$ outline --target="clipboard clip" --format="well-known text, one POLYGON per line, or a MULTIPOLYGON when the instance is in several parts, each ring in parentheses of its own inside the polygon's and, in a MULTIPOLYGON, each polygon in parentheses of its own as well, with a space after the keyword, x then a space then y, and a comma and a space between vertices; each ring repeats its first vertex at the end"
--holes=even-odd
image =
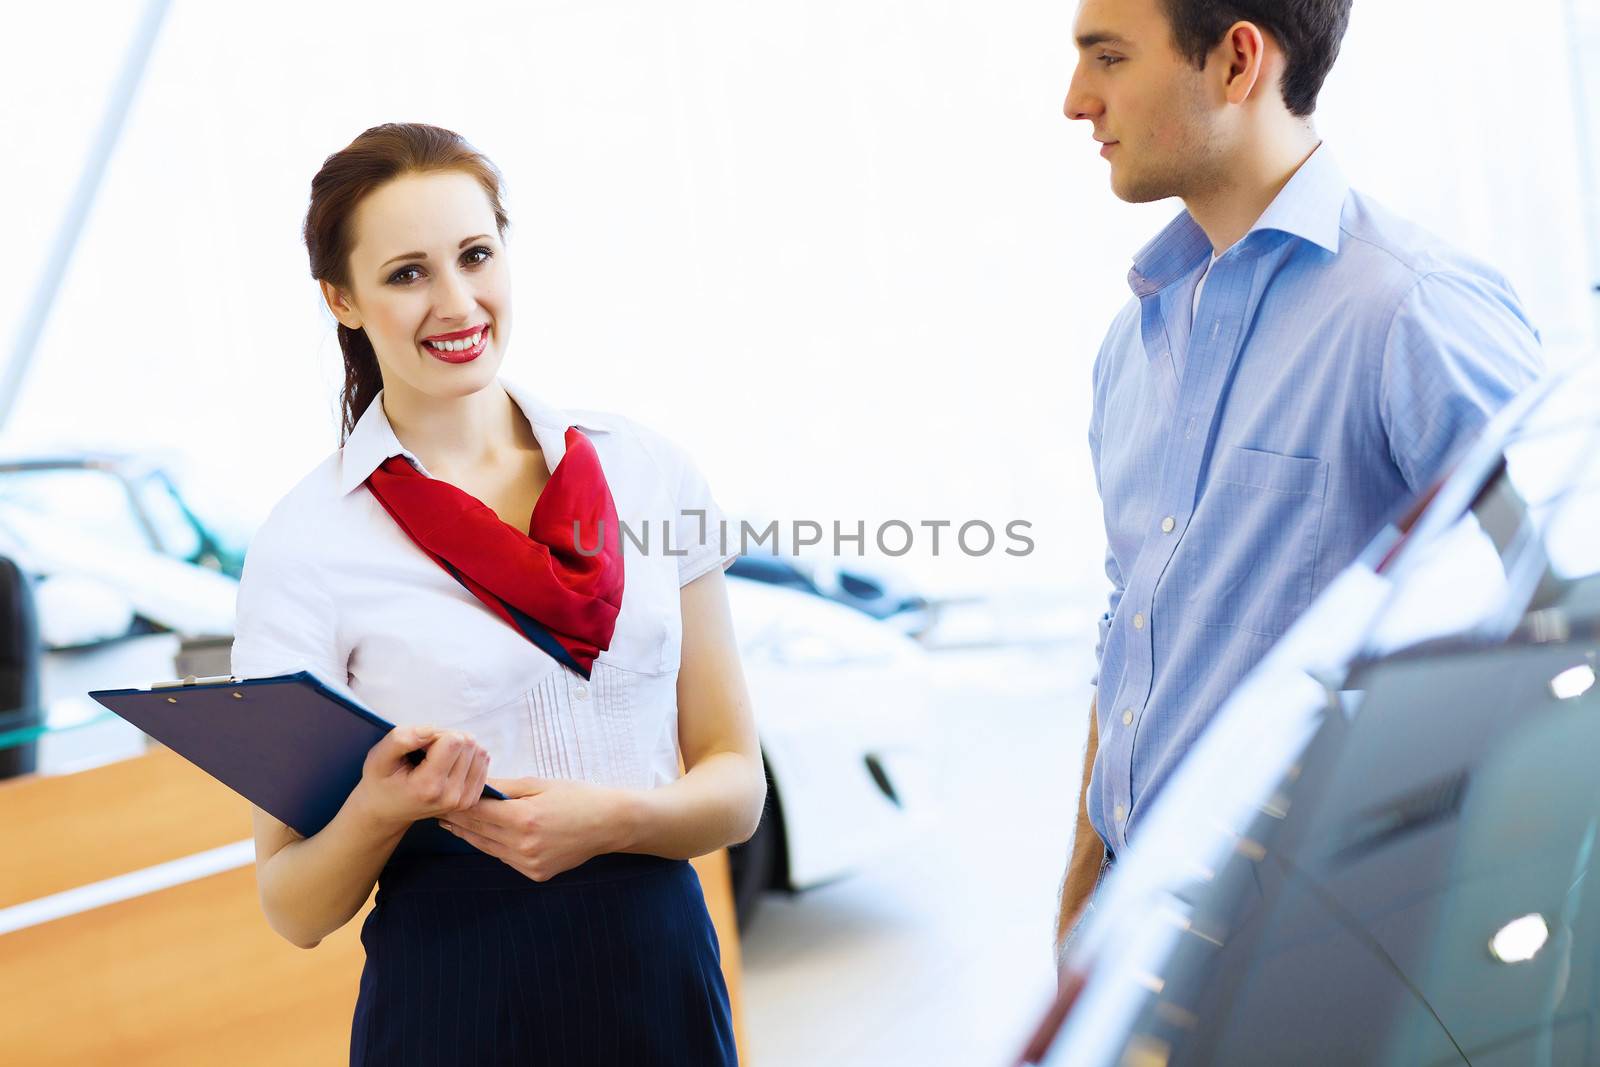
POLYGON ((151 690, 159 689, 179 688, 202 685, 237 683, 238 679, 230 675, 199 678, 190 675, 178 680, 164 681, 156 681, 151 683, 151 690))

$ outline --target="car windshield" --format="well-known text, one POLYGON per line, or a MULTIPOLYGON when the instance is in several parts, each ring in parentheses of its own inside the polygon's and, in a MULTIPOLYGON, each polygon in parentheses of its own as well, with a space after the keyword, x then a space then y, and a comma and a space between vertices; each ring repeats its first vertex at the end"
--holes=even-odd
POLYGON ((1362 693, 1359 715, 1328 717, 1296 764, 1295 781, 1247 829, 1208 885, 1182 902, 1183 927, 1159 973, 1159 994, 1139 1001, 1130 1030, 1145 1047, 1166 1049, 1169 1063, 1278 1064, 1297 1062, 1311 1048, 1322 1062, 1400 1065, 1459 1063, 1595 1063, 1600 972, 1600 880, 1595 847, 1600 821, 1600 778, 1593 773, 1593 753, 1600 750, 1600 694, 1592 684, 1597 645, 1592 635, 1581 640, 1441 649, 1379 660, 1352 680, 1362 693))
POLYGON ((159 550, 165 554, 181 560, 194 560, 203 549, 203 543, 199 532, 180 501, 175 488, 165 474, 153 470, 133 482, 133 490, 145 518, 149 521, 159 544, 159 550))
POLYGON ((33 470, 24 469, 0 472, 0 513, 21 513, 49 518, 91 537, 128 549, 149 551, 152 547, 150 537, 133 508, 126 485, 120 478, 110 472, 91 468, 48 468, 33 470))
MULTIPOLYGON (((1495 895, 1473 907, 1452 888, 1493 853, 1491 824, 1506 810, 1539 817, 1516 801, 1516 779, 1534 771, 1517 746, 1588 745, 1581 716, 1541 731, 1537 709, 1579 707, 1596 697, 1556 698, 1552 679, 1575 691, 1595 653, 1580 640, 1548 641, 1585 610, 1595 618, 1596 530, 1600 511, 1600 377, 1592 368, 1508 409, 1461 462, 1414 528, 1385 530, 1358 562, 1339 575, 1227 703, 1157 802, 1072 947, 1068 972, 1087 979, 1047 1063, 1110 1064, 1135 1051, 1162 1062, 1283 1063, 1322 1039, 1321 1011, 1361 1047, 1328 1062, 1456 1063, 1451 1027, 1432 1020, 1430 1005, 1450 999, 1449 989, 1419 986, 1419 975, 1447 984, 1456 952, 1487 954, 1495 895), (1344 998, 1371 1011, 1384 994, 1395 1026, 1362 1027, 1359 1015, 1330 1009, 1324 998, 1344 998), (1319 987, 1301 970, 1311 946, 1330 945, 1319 987), (1426 827, 1452 827, 1433 856, 1426 827), (1290 983, 1301 1000, 1293 1011, 1278 993, 1290 983), (1402 931, 1428 931, 1412 945, 1402 931)), ((1540 841, 1567 881, 1588 862, 1570 836, 1540 841)), ((1572 795, 1573 812, 1600 810, 1594 781, 1572 795)), ((1547 896, 1527 905, 1553 923, 1562 906, 1547 896)))

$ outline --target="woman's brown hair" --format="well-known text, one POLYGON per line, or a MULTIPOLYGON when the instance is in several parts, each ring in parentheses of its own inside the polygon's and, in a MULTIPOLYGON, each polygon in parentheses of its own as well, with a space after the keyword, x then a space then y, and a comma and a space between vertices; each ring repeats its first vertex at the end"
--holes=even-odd
MULTIPOLYGON (((500 174, 493 164, 456 132, 429 125, 413 123, 388 123, 365 130, 345 148, 327 157, 311 183, 311 198, 303 229, 312 278, 345 290, 349 289, 349 257, 353 244, 351 221, 358 204, 375 189, 405 174, 457 170, 476 178, 490 201, 499 235, 503 238, 509 222, 502 203, 500 174)), ((365 331, 336 325, 345 368, 345 379, 341 399, 341 445, 383 386, 375 353, 365 331)))

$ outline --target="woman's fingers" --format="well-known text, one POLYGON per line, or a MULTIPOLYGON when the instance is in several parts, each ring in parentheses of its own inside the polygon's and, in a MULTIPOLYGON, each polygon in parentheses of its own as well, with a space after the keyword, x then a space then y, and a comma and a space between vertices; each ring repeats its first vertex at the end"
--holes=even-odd
POLYGON ((460 803, 460 799, 465 790, 472 771, 477 749, 470 738, 464 736, 445 782, 441 803, 451 810, 460 803))
POLYGON ((507 827, 479 818, 474 818, 470 812, 454 812, 440 817, 439 821, 450 831, 460 834, 471 834, 478 840, 490 842, 509 852, 515 852, 517 847, 517 834, 507 827))
POLYGON ((468 758, 464 760, 459 785, 459 790, 454 797, 455 803, 451 811, 460 810, 471 805, 476 799, 472 789, 476 783, 481 793, 480 775, 484 772, 488 754, 480 748, 474 747, 467 753, 468 758))
POLYGON ((488 776, 490 760, 489 753, 480 748, 474 763, 474 772, 467 793, 463 801, 463 807, 470 807, 474 805, 481 799, 488 776))
POLYGON ((412 797, 426 805, 431 816, 471 807, 481 795, 488 776, 489 754, 470 735, 454 730, 443 730, 432 727, 396 727, 379 743, 389 745, 385 756, 399 762, 410 752, 425 749, 425 756, 410 773, 408 787, 412 797))
POLYGON ((471 760, 468 739, 456 731, 444 731, 429 749, 426 757, 416 771, 416 784, 424 797, 429 797, 434 804, 448 804, 453 798, 453 789, 459 785, 460 773, 456 768, 464 759, 471 760))
POLYGON ((382 767, 397 767, 410 752, 429 749, 438 738, 438 732, 433 726, 404 726, 391 729, 374 747, 382 767))

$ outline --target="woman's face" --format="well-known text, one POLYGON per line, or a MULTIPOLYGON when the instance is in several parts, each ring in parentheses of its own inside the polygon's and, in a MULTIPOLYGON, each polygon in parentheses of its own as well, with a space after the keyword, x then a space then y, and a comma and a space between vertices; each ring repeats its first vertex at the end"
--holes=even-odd
POLYGON ((488 197, 475 179, 460 171, 404 175, 379 187, 359 203, 352 220, 354 241, 349 262, 349 288, 340 291, 324 281, 321 286, 330 309, 344 326, 364 329, 375 351, 386 392, 415 392, 438 398, 468 396, 495 380, 510 334, 510 276, 488 197))

